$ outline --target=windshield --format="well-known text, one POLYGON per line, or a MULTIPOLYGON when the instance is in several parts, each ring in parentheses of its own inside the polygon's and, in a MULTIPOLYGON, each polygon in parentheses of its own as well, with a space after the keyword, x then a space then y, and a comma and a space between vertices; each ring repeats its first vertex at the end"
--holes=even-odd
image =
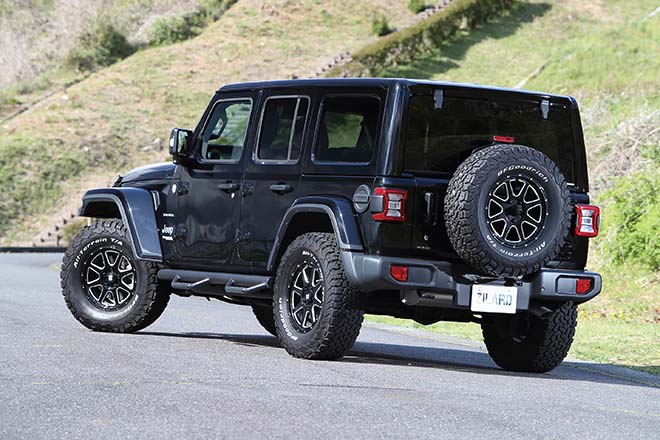
POLYGON ((477 148, 503 141, 529 146, 543 152, 557 164, 567 180, 572 183, 574 176, 574 151, 568 111, 562 107, 553 105, 548 114, 548 119, 544 119, 538 101, 504 101, 496 102, 474 99, 445 97, 441 109, 436 109, 434 97, 429 95, 411 97, 404 161, 404 171, 420 174, 429 173, 453 173, 462 162, 477 148))

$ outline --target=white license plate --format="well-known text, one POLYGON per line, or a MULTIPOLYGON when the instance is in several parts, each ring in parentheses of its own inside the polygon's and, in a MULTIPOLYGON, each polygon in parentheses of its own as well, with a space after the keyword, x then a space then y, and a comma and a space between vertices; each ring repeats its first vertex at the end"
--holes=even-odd
POLYGON ((517 288, 513 286, 476 285, 475 285, 473 285, 471 295, 471 310, 476 312, 499 313, 516 314, 517 292, 517 288))

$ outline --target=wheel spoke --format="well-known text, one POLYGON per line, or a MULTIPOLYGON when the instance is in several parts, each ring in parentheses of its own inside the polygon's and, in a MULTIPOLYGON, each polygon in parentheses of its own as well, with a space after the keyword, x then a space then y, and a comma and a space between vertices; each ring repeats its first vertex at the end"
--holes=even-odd
POLYGON ((121 256, 118 251, 111 250, 109 250, 104 252, 104 257, 107 262, 108 266, 111 268, 115 268, 116 265, 121 256))
POLYGON ((89 264, 93 267, 99 270, 103 270, 107 267, 106 266, 105 260, 102 254, 99 254, 92 258, 89 264))
POLYGON ((530 185, 528 185, 524 195, 523 196, 523 202, 527 203, 527 204, 535 202, 540 200, 540 197, 536 189, 534 188, 530 185), (531 192, 531 198, 527 198, 529 197, 531 192))
POLYGON ((519 198, 524 191, 527 185, 527 183, 523 180, 516 179, 512 179, 510 180, 509 181, 509 185, 511 192, 510 191, 511 196, 515 198, 519 198))
POLYGON ((87 287, 90 294, 95 300, 100 302, 101 298, 101 296, 103 293, 104 288, 103 288, 102 284, 98 283, 87 287))
POLYGON ((505 213, 503 206, 496 200, 491 198, 489 201, 488 208, 488 218, 491 219, 495 219, 503 216, 505 213))
POLYGON ((521 241, 522 241, 519 229, 516 225, 511 224, 507 230, 506 234, 504 238, 508 241, 513 243, 517 243, 521 241))
POLYGON ((129 291, 133 291, 133 290, 135 286, 135 276, 132 272, 121 277, 121 284, 129 291), (129 281, 126 280, 128 279, 129 281))
POLYGON ((538 230, 538 226, 534 225, 526 220, 522 222, 521 226, 521 230, 523 235, 522 239, 526 240, 534 234, 538 230))
POLYGON ((309 310, 305 310, 304 316, 301 324, 303 328, 307 328, 308 326, 306 325, 308 321, 309 314, 310 314, 309 310))
POLYGON ((133 268, 130 262, 127 257, 122 255, 117 265, 117 268, 120 273, 123 273, 128 272, 133 270, 133 268))
POLYGON ((507 220, 503 218, 501 218, 491 222, 491 227, 494 233, 499 237, 503 237, 509 226, 507 220))
POLYGON ((526 209, 526 215, 527 219, 532 221, 537 225, 539 225, 542 221, 542 211, 543 211, 541 203, 538 203, 526 209))
POLYGON ((510 197, 509 189, 507 183, 508 182, 503 182, 493 191, 492 196, 504 202, 508 201, 510 197))
POLYGON ((303 281, 305 285, 309 285, 310 283, 310 279, 308 274, 307 271, 309 268, 309 266, 305 265, 302 270, 302 273, 303 281))
POLYGON ((101 280, 101 275, 99 271, 94 268, 94 267, 90 266, 87 270, 86 277, 86 282, 89 286, 90 285, 94 284, 101 280))

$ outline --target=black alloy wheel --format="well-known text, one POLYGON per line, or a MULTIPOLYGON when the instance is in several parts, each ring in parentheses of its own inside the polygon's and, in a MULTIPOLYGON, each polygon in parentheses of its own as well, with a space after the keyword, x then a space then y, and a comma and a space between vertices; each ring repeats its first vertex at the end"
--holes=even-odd
POLYGON ((497 241, 514 249, 526 246, 534 241, 545 228, 545 221, 548 214, 547 205, 548 200, 543 188, 536 180, 521 176, 509 176, 497 181, 488 195, 486 206, 486 222, 497 241))
POLYGON ((289 289, 289 309, 294 325, 299 332, 306 333, 315 325, 322 313, 324 296, 324 281, 322 271, 317 261, 311 259, 299 265, 294 273, 293 281, 289 289))
POLYGON ((121 249, 105 248, 100 248, 91 253, 83 263, 83 269, 80 274, 82 285, 91 304, 100 309, 106 311, 117 310, 125 306, 135 294, 137 284, 135 264, 132 257, 121 249))

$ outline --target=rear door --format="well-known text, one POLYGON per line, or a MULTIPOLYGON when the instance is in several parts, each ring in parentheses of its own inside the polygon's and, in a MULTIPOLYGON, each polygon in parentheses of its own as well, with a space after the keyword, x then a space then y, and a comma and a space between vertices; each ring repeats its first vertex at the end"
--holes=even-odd
POLYGON ((285 213, 300 193, 301 163, 302 152, 306 150, 306 141, 309 136, 309 120, 312 98, 309 94, 297 94, 280 90, 264 94, 260 111, 257 139, 248 161, 242 188, 243 200, 238 235, 238 255, 243 264, 251 264, 255 271, 264 271, 280 224, 285 213))
POLYGON ((415 226, 413 232, 412 247, 420 256, 443 259, 457 258, 447 237, 444 219, 444 199, 450 178, 461 163, 476 149, 497 143, 507 142, 525 145, 544 152, 558 165, 568 182, 575 182, 575 156, 569 112, 565 103, 551 102, 546 114, 542 109, 541 99, 528 96, 501 96, 494 93, 492 97, 472 96, 458 90, 446 89, 440 105, 439 98, 432 89, 422 94, 413 94, 409 104, 403 170, 403 175, 415 177, 415 192, 412 205, 415 226))

